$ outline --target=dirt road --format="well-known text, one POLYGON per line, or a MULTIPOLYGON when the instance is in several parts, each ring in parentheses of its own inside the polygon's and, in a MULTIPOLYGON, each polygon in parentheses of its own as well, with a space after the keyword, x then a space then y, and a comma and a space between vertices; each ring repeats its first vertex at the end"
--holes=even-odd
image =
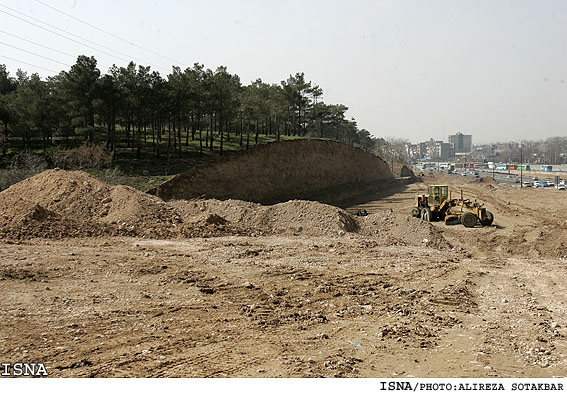
POLYGON ((313 208, 330 216, 334 212, 312 204, 296 203, 267 211, 247 204, 211 202, 186 206, 183 212, 215 212, 238 227, 238 235, 250 223, 256 223, 254 236, 233 235, 216 232, 214 237, 171 238, 105 235, 63 239, 24 238, 0 239, 0 362, 44 361, 50 376, 315 377, 319 376, 362 377, 546 377, 567 375, 567 281, 566 256, 567 192, 519 189, 445 177, 435 182, 456 182, 470 196, 483 200, 495 215, 494 227, 469 229, 436 223, 432 226, 407 216, 415 193, 426 187, 421 182, 385 192, 378 201, 363 205, 371 214, 352 223, 339 214, 334 228, 328 220, 314 226, 313 208), (279 223, 268 231, 260 225, 279 223))

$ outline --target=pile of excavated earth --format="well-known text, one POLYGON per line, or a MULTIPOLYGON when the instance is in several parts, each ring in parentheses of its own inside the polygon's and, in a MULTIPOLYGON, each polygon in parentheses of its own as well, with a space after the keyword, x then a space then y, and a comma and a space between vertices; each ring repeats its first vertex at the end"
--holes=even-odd
POLYGON ((380 245, 420 245, 438 248, 451 247, 432 225, 393 211, 356 218, 340 208, 311 201, 295 200, 268 206, 237 200, 196 199, 188 201, 180 200, 168 202, 127 186, 110 186, 83 172, 52 169, 13 185, 0 193, 0 237, 13 239, 86 237, 93 236, 132 236, 146 238, 178 238, 209 237, 231 235, 276 235, 341 236, 350 235, 373 236, 380 245))

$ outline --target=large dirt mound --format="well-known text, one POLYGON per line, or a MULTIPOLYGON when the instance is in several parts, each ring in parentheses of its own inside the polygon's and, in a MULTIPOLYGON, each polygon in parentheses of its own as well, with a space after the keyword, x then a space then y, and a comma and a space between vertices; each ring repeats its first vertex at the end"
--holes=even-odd
POLYGON ((89 236, 97 236, 113 232, 104 226, 94 225, 75 219, 70 216, 61 215, 45 208, 39 204, 22 198, 7 199, 3 198, 0 201, 0 238, 10 238, 17 239, 37 237, 46 238, 55 238, 89 236))
POLYGON ((333 206, 310 201, 294 200, 287 202, 265 207, 261 209, 255 223, 262 227, 267 227, 279 232, 289 229, 298 232, 302 232, 309 235, 334 235, 340 232, 354 232, 358 229, 358 225, 352 216, 341 209, 333 206))
POLYGON ((231 235, 249 235, 271 233, 300 232, 310 235, 337 235, 339 231, 350 232, 357 230, 357 224, 351 216, 341 209, 320 203, 307 201, 292 201, 268 207, 236 200, 221 201, 215 200, 177 201, 168 204, 159 198, 126 186, 109 186, 84 172, 53 169, 44 172, 14 185, 0 193, 0 233, 5 237, 21 238, 36 237, 71 237, 101 235, 122 235, 163 238, 231 235))
POLYGON ((68 215, 78 220, 91 221, 101 215, 104 200, 109 196, 109 187, 95 178, 81 171, 66 171, 58 169, 52 169, 44 172, 13 185, 9 188, 0 193, 3 201, 13 201, 21 198, 40 205, 49 210, 64 215, 68 215))
POLYGON ((191 218, 201 218, 210 215, 217 215, 231 222, 236 223, 247 228, 251 228, 270 233, 300 233, 314 236, 337 235, 341 232, 354 232, 358 229, 358 225, 352 216, 341 209, 333 206, 311 201, 294 200, 269 206, 263 206, 259 204, 236 200, 198 199, 189 201, 178 200, 169 203, 183 213, 185 221, 191 218))
POLYGON ((112 235, 120 235, 153 238, 209 237, 213 236, 234 235, 290 234, 312 236, 344 236, 348 233, 378 239, 379 243, 385 245, 418 245, 442 248, 448 245, 443 238, 431 225, 409 217, 389 212, 356 219, 345 211, 337 207, 312 201, 295 200, 268 206, 237 200, 207 200, 203 199, 165 202, 158 197, 144 193, 127 186, 109 186, 83 172, 54 169, 42 173, 14 185, 0 193, 0 236, 20 239, 35 237, 55 238, 112 235))
POLYGON ((156 197, 126 186, 109 186, 82 171, 67 171, 56 169, 46 171, 16 184, 0 193, 0 233, 5 237, 19 238, 40 237, 54 238, 102 235, 124 235, 161 238, 241 234, 244 230, 231 228, 230 224, 207 223, 205 219, 192 222, 190 226, 184 224, 178 210, 156 197))
POLYGON ((440 233, 437 229, 427 222, 407 215, 398 213, 390 210, 358 218, 361 234, 378 239, 380 245, 417 245, 428 246, 440 249, 447 249, 452 247, 440 233))

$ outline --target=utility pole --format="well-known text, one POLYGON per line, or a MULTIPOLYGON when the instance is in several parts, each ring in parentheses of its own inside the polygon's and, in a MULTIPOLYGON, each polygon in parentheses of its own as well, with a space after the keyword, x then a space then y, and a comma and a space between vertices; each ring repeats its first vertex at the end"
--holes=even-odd
POLYGON ((522 140, 520 143, 520 176, 520 186, 522 189, 523 185, 523 151, 522 140))
MULTIPOLYGON (((439 148, 439 156, 441 156, 442 146, 444 142, 444 134, 445 130, 444 123, 444 119, 443 121, 443 132, 441 144, 439 148)), ((440 172, 439 165, 439 158, 438 161, 438 172, 440 172)))

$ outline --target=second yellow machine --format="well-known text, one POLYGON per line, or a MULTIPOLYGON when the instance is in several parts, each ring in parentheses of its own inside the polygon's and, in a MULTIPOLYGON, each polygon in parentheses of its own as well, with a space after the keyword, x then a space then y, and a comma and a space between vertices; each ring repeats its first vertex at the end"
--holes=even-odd
POLYGON ((452 225, 461 223, 466 227, 474 227, 478 224, 484 226, 488 226, 493 223, 494 217, 492 213, 485 208, 483 204, 463 198, 463 191, 460 192, 460 198, 452 198, 447 185, 428 185, 428 194, 417 195, 415 199, 415 206, 412 210, 412 216, 419 217, 428 222, 435 220, 444 220, 446 225, 452 225))

